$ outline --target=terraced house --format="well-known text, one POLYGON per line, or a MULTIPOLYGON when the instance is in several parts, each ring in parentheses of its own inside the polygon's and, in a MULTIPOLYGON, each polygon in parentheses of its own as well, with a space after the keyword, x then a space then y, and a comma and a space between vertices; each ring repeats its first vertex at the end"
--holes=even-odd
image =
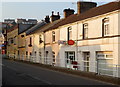
POLYGON ((10 57, 14 57, 16 60, 18 53, 18 26, 16 23, 16 25, 12 27, 12 28, 7 30, 7 43, 8 41, 7 46, 7 55, 10 57))
POLYGON ((22 26, 25 24, 29 24, 30 22, 29 23, 23 20, 19 20, 18 24, 19 28, 18 33, 18 55, 19 55, 25 60, 29 60, 35 62, 44 64, 48 64, 56 66, 79 70, 88 72, 92 72, 103 75, 107 75, 116 77, 120 77, 120 53, 119 55, 120 49, 120 1, 112 2, 96 7, 98 5, 94 2, 88 2, 78 1, 77 4, 77 12, 78 13, 74 14, 74 10, 69 8, 68 9, 64 9, 64 18, 60 19, 59 11, 55 16, 54 12, 53 11, 51 16, 46 16, 45 21, 42 21, 38 23, 32 21, 32 24, 26 27, 22 26), (51 22, 50 20, 51 17, 51 22), (28 56, 30 57, 25 57, 28 56))
POLYGON ((23 19, 17 19, 18 27, 19 27, 18 32, 18 55, 21 60, 26 60, 25 54, 26 56, 26 51, 25 48, 26 44, 25 41, 26 43, 25 39, 26 35, 25 31, 37 24, 37 20, 35 19, 27 19, 29 20, 23 19))
POLYGON ((40 44, 43 42, 43 37, 42 33, 37 34, 39 33, 38 32, 36 33, 32 33, 36 31, 47 24, 47 22, 43 21, 41 21, 34 26, 29 29, 25 32, 26 34, 25 40, 26 38, 25 42, 26 40, 25 44, 26 42, 26 46, 25 49, 26 47, 26 52, 27 60, 33 61, 35 62, 42 63, 42 61, 40 61, 42 56, 43 59, 44 54, 41 54, 45 52, 44 51, 42 52, 43 51, 39 48, 44 48, 44 44, 40 44))
POLYGON ((86 2, 78 2, 78 13, 73 15, 72 15, 65 20, 61 23, 57 25, 59 27, 60 31, 60 41, 64 41, 65 42, 69 44, 60 44, 59 53, 60 51, 61 66, 71 68, 73 68, 74 61, 76 61, 78 65, 79 66, 74 68, 78 68, 76 69, 89 72, 95 72, 101 74, 113 76, 120 77, 120 53, 119 55, 120 49, 120 43, 119 45, 120 37, 119 38, 120 32, 119 33, 120 23, 120 1, 118 2, 113 2, 97 7, 92 8, 87 11, 83 12, 82 13, 80 9, 81 4, 84 5, 88 6, 93 4, 94 5, 96 3, 86 2))

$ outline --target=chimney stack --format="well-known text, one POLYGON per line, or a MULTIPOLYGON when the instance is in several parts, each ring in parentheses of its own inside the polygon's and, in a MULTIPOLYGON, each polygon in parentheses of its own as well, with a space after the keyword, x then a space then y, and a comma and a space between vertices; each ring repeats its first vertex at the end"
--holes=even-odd
POLYGON ((52 11, 51 20, 52 23, 54 21, 60 19, 60 16, 58 11, 56 16, 55 14, 54 16, 54 11, 52 11))
POLYGON ((67 8, 69 9, 64 9, 63 13, 64 11, 64 18, 66 18, 71 15, 74 14, 75 11, 73 9, 67 8))
POLYGON ((22 19, 17 19, 17 23, 19 24, 23 22, 26 22, 26 19, 24 19, 20 18, 22 19))
POLYGON ((49 16, 50 15, 46 16, 45 21, 46 23, 50 23, 50 19, 49 16))
POLYGON ((80 14, 88 10, 97 6, 97 3, 93 2, 82 1, 78 1, 77 4, 77 13, 80 14))

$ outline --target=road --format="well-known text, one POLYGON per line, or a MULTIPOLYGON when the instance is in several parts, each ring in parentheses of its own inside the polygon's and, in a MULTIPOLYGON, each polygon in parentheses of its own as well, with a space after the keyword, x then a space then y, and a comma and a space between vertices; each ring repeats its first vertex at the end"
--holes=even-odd
POLYGON ((3 62, 2 66, 3 74, 2 72, 3 76, 3 80, 2 78, 3 85, 106 85, 106 87, 109 87, 111 84, 90 79, 77 76, 65 73, 60 72, 47 69, 32 65, 19 62, 16 62, 12 60, 7 60, 3 59, 2 64, 3 62))

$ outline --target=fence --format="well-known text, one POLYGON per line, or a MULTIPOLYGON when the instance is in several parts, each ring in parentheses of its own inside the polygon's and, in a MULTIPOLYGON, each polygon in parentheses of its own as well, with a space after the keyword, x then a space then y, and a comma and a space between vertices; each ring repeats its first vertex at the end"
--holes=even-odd
POLYGON ((47 57, 41 57, 37 58, 36 56, 29 56, 21 55, 23 56, 11 54, 10 53, 9 58, 13 58, 17 60, 27 61, 29 62, 38 63, 50 65, 54 66, 63 67, 69 68, 75 70, 87 71, 87 72, 91 71, 89 72, 95 72, 97 74, 101 75, 105 75, 115 77, 120 77, 120 65, 116 64, 115 64, 99 63, 99 65, 97 61, 86 61, 82 60, 78 63, 77 59, 76 61, 67 60, 63 59, 56 59, 56 60, 54 63, 52 56, 51 58, 49 57, 45 58, 47 57))

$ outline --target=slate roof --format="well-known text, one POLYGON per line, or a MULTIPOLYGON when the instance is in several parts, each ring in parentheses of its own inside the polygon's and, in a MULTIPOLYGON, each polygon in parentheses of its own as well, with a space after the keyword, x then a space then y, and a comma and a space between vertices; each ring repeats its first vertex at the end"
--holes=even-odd
POLYGON ((45 21, 42 21, 40 22, 26 31, 26 33, 25 31, 26 35, 28 35, 32 33, 42 27, 47 24, 45 21))
POLYGON ((18 28, 18 27, 17 23, 16 25, 9 29, 7 29, 7 33, 8 33, 18 28))
POLYGON ((51 23, 49 23, 44 26, 43 26, 37 30, 31 33, 32 34, 38 32, 45 32, 51 29, 54 29, 51 27, 53 27, 63 20, 64 19, 60 19, 58 20, 57 20, 51 23))
POLYGON ((18 24, 18 34, 20 34, 26 31, 32 27, 36 25, 34 24, 18 24))
POLYGON ((120 1, 116 2, 118 1, 114 2, 111 2, 107 4, 96 7, 93 8, 83 13, 79 14, 74 14, 69 16, 69 17, 57 20, 51 23, 47 24, 46 25, 41 27, 35 31, 31 32, 30 34, 38 32, 38 31, 45 32, 49 30, 55 29, 59 27, 60 26, 72 23, 79 21, 84 20, 88 18, 90 18, 104 14, 117 10, 119 10, 120 8, 120 1))
POLYGON ((78 21, 85 20, 85 19, 97 16, 110 12, 117 10, 120 10, 120 1, 118 2, 111 2, 107 4, 96 7, 93 8, 85 12, 78 15, 79 14, 75 14, 71 15, 59 23, 53 27, 55 29, 59 27, 60 26, 65 25, 71 23, 77 22, 78 21))

